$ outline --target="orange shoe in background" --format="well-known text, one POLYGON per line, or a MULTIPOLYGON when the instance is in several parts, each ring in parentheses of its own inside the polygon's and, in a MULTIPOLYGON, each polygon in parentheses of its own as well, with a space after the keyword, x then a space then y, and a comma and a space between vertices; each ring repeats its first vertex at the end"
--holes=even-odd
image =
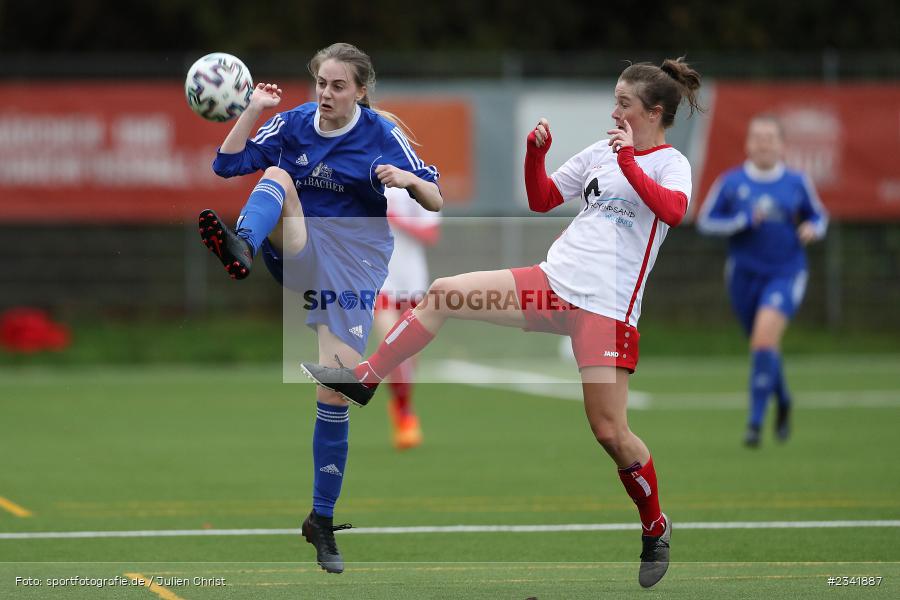
POLYGON ((395 448, 401 451, 417 447, 422 443, 423 437, 418 417, 413 413, 402 413, 395 407, 393 402, 388 404, 393 428, 393 440, 395 448))
POLYGON ((417 447, 422 443, 423 437, 418 417, 413 414, 409 414, 402 417, 395 423, 394 434, 394 445, 399 450, 405 450, 417 447))

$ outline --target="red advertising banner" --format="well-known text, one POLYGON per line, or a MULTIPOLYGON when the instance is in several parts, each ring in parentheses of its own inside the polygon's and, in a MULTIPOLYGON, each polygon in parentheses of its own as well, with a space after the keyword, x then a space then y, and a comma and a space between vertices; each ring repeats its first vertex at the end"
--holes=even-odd
MULTIPOLYGON (((211 206, 234 218, 257 179, 254 175, 224 180, 213 174, 210 163, 232 124, 205 122, 188 108, 180 82, 103 82, 77 83, 57 82, 0 84, 0 221, 176 223, 193 219, 201 209, 211 206)), ((410 98, 384 102, 384 109, 395 111, 413 130, 421 146, 416 148, 423 160, 438 165, 447 202, 467 202, 471 194, 471 118, 468 100, 450 98, 410 98)), ((309 100, 311 86, 306 80, 285 82, 283 104, 290 108, 309 100)))
POLYGON ((805 172, 811 177, 832 219, 852 221, 900 220, 900 84, 801 84, 779 83, 754 84, 717 82, 715 88, 706 158, 696 196, 702 202, 716 177, 727 169, 740 164, 745 160, 744 145, 748 123, 755 114, 768 113, 776 114, 784 125, 786 141, 786 163, 805 172))

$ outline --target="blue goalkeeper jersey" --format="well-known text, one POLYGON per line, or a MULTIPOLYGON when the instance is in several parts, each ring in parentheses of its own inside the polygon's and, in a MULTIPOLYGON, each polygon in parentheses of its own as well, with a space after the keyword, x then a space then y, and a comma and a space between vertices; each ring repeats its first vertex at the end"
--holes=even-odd
POLYGON ((782 164, 763 172, 748 161, 744 165, 725 172, 714 183, 704 203, 697 221, 697 227, 703 234, 729 236, 729 256, 735 267, 770 276, 787 275, 806 268, 806 254, 797 234, 797 225, 808 220, 816 226, 817 239, 823 237, 827 228, 828 216, 808 178, 802 173, 788 169, 782 164), (755 211, 762 219, 757 225, 752 224, 755 211))
POLYGON ((214 172, 225 178, 259 171, 275 165, 290 174, 300 198, 304 216, 314 219, 327 228, 345 230, 351 241, 372 247, 390 257, 393 241, 386 220, 386 202, 383 186, 375 174, 376 166, 388 164, 413 173, 424 180, 436 183, 439 176, 437 169, 424 163, 417 155, 400 128, 371 109, 357 105, 354 115, 348 124, 339 130, 325 131, 320 130, 317 103, 311 102, 275 115, 266 122, 240 153, 226 154, 219 151, 213 163, 214 172), (359 217, 355 219, 333 219, 329 217, 359 217))

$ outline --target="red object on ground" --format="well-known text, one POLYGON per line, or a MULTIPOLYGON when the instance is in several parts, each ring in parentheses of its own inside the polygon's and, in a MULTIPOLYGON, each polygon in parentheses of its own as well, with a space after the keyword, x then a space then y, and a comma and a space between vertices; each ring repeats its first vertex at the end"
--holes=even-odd
POLYGON ((53 322, 48 313, 40 309, 23 307, 10 309, 0 316, 0 345, 9 352, 24 353, 32 353, 49 350, 54 351, 60 351, 65 349, 71 344, 71 337, 69 329, 65 325, 53 322))

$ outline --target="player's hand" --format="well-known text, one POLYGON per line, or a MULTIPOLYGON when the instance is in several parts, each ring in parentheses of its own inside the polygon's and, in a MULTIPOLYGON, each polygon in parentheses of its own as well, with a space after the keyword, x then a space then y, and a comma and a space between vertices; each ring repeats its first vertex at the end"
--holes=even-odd
POLYGON ((552 143, 552 137, 550 133, 549 121, 545 118, 541 118, 536 126, 529 134, 527 138, 527 146, 538 149, 545 154, 549 149, 552 143))
POLYGON ((610 135, 609 146, 611 146, 614 153, 618 153, 623 147, 634 147, 633 135, 633 131, 627 120, 623 120, 624 125, 624 129, 615 128, 607 131, 607 134, 610 135))
POLYGON ((797 234, 800 241, 803 245, 806 245, 817 239, 817 233, 815 225, 809 221, 803 221, 797 228, 797 234))
POLYGON ((402 188, 406 189, 414 183, 418 178, 415 174, 401 169, 395 166, 387 164, 383 164, 375 167, 375 173, 381 183, 387 187, 402 188))
POLYGON ((249 107, 262 111, 262 110, 272 108, 278 105, 281 100, 282 90, 276 84, 262 83, 258 83, 255 88, 251 96, 249 107))

